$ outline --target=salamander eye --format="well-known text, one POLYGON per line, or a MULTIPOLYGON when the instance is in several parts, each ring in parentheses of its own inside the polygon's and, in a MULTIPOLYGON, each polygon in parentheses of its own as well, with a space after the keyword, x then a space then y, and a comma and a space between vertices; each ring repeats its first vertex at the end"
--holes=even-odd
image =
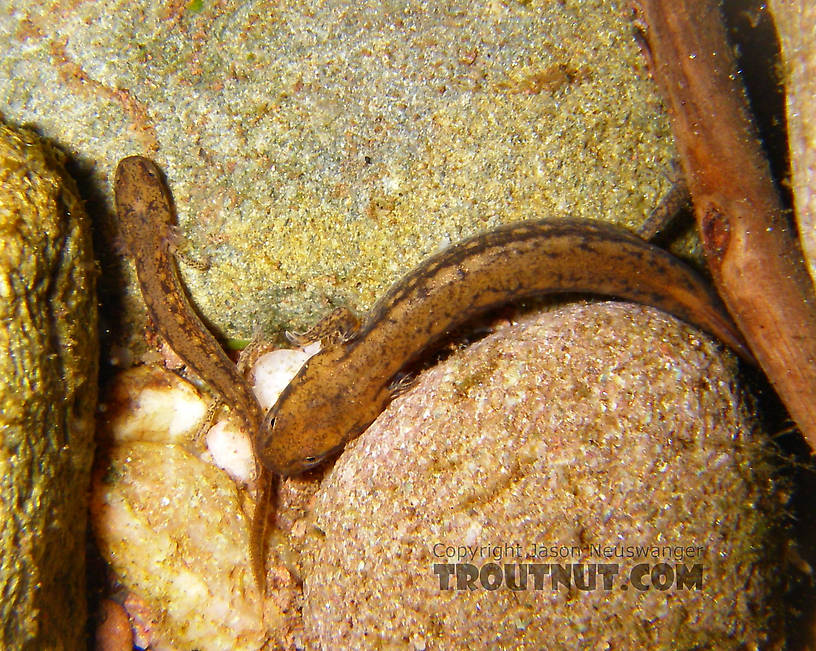
POLYGON ((318 460, 318 458, 314 456, 309 456, 304 459, 304 463, 310 465, 315 464, 318 460))

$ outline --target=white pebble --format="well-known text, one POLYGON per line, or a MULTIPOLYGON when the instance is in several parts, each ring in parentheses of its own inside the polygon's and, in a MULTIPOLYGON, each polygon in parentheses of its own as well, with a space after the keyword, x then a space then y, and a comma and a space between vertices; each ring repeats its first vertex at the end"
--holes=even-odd
POLYGON ((284 349, 272 351, 261 356, 254 367, 254 391, 262 408, 266 411, 274 405, 281 392, 294 377, 309 357, 316 353, 319 349, 319 343, 308 346, 304 349, 284 349))
POLYGON ((186 441, 198 428, 207 411, 207 403, 192 385, 175 375, 155 366, 142 366, 125 371, 116 378, 113 415, 107 426, 113 440, 118 443, 135 440, 174 443, 186 441))
POLYGON ((214 463, 230 475, 235 481, 246 484, 254 477, 255 465, 251 441, 247 435, 233 426, 228 420, 220 420, 209 430, 206 436, 206 444, 214 463))

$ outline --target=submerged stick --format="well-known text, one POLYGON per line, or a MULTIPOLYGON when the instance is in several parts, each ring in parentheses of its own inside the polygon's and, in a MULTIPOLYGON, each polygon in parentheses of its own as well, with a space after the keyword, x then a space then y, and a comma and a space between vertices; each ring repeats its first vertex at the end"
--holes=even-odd
POLYGON ((797 240, 787 221, 753 123, 717 2, 710 0, 641 0, 653 76, 664 92, 672 118, 674 132, 709 267, 718 290, 754 354, 811 447, 816 449, 816 299, 797 240))

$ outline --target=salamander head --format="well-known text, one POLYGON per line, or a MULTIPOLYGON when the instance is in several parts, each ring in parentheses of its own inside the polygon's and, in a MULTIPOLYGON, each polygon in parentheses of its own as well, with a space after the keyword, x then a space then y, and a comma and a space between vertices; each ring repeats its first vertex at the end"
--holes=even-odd
POLYGON ((330 351, 322 350, 308 360, 282 392, 274 406, 267 412, 255 442, 256 456, 268 470, 284 476, 296 475, 316 466, 341 447, 345 441, 342 420, 345 398, 336 382, 337 377, 331 373, 337 356, 330 351))
POLYGON ((117 167, 114 180, 115 200, 121 233, 126 249, 133 255, 148 244, 154 245, 156 241, 169 242, 172 235, 174 219, 173 207, 167 188, 160 171, 154 162, 141 156, 130 156, 120 161, 117 167))
POLYGON ((334 424, 319 416, 318 408, 301 420, 300 415, 291 409, 286 396, 281 396, 278 402, 265 416, 257 449, 257 453, 261 462, 267 469, 284 476, 297 475, 319 465, 341 449, 345 441, 344 432, 338 429, 334 424))
POLYGON ((276 403, 266 414, 256 442, 256 454, 266 468, 283 476, 299 474, 318 465, 341 450, 344 444, 358 435, 378 416, 387 402, 389 394, 379 383, 345 366, 343 346, 339 346, 321 351, 309 359, 279 397, 276 403))

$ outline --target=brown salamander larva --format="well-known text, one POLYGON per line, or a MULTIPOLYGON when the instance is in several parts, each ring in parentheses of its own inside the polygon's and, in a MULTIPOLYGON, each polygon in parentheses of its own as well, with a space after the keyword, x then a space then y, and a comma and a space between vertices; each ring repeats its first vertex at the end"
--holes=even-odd
POLYGON ((746 359, 752 358, 716 294, 700 277, 674 256, 625 230, 594 221, 566 219, 519 222, 470 238, 426 260, 389 290, 359 327, 346 309, 335 313, 316 326, 324 347, 305 364, 264 418, 253 392, 189 304, 175 262, 172 202, 156 165, 145 157, 131 156, 119 162, 114 185, 117 210, 125 246, 135 264, 142 294, 154 325, 177 354, 232 408, 252 437, 261 468, 261 495, 252 524, 250 545, 254 575, 262 593, 264 584, 262 547, 269 497, 274 491, 273 473, 290 476, 315 466, 361 432, 378 416, 395 393, 394 381, 400 371, 451 330, 491 307, 547 293, 581 292, 619 297, 660 308, 715 335, 746 359))
POLYGON ((251 388, 191 306, 179 276, 175 256, 174 216, 170 199, 158 169, 152 161, 138 155, 122 159, 117 168, 114 184, 116 205, 122 237, 128 254, 134 262, 143 298, 153 324, 177 355, 209 385, 230 409, 234 410, 248 432, 255 433, 264 415, 251 388))
MULTIPOLYGON (((114 180, 115 200, 122 238, 128 254, 134 262, 143 298, 154 326, 178 356, 205 381, 240 420, 248 435, 255 437, 263 420, 263 412, 248 382, 239 372, 198 316, 189 301, 179 275, 175 257, 174 215, 170 198, 157 166, 151 160, 138 156, 131 156, 119 162, 114 180)), ((260 496, 251 528, 250 552, 255 579, 262 593, 264 585, 262 549, 266 511, 272 488, 272 476, 259 467, 260 496)))
MULTIPOLYGON (((717 295, 698 275, 677 258, 624 229, 595 221, 571 219, 555 219, 513 223, 464 241, 426 260, 389 290, 358 329, 351 328, 323 341, 323 349, 307 361, 267 414, 255 448, 263 464, 278 474, 293 475, 316 465, 363 431, 379 414, 394 395, 393 382, 399 371, 445 334, 485 310, 505 303, 548 293, 578 292, 619 297, 662 309, 714 335, 748 360, 751 356, 717 295)), ((318 324, 317 330, 328 331, 330 324, 318 324)))

